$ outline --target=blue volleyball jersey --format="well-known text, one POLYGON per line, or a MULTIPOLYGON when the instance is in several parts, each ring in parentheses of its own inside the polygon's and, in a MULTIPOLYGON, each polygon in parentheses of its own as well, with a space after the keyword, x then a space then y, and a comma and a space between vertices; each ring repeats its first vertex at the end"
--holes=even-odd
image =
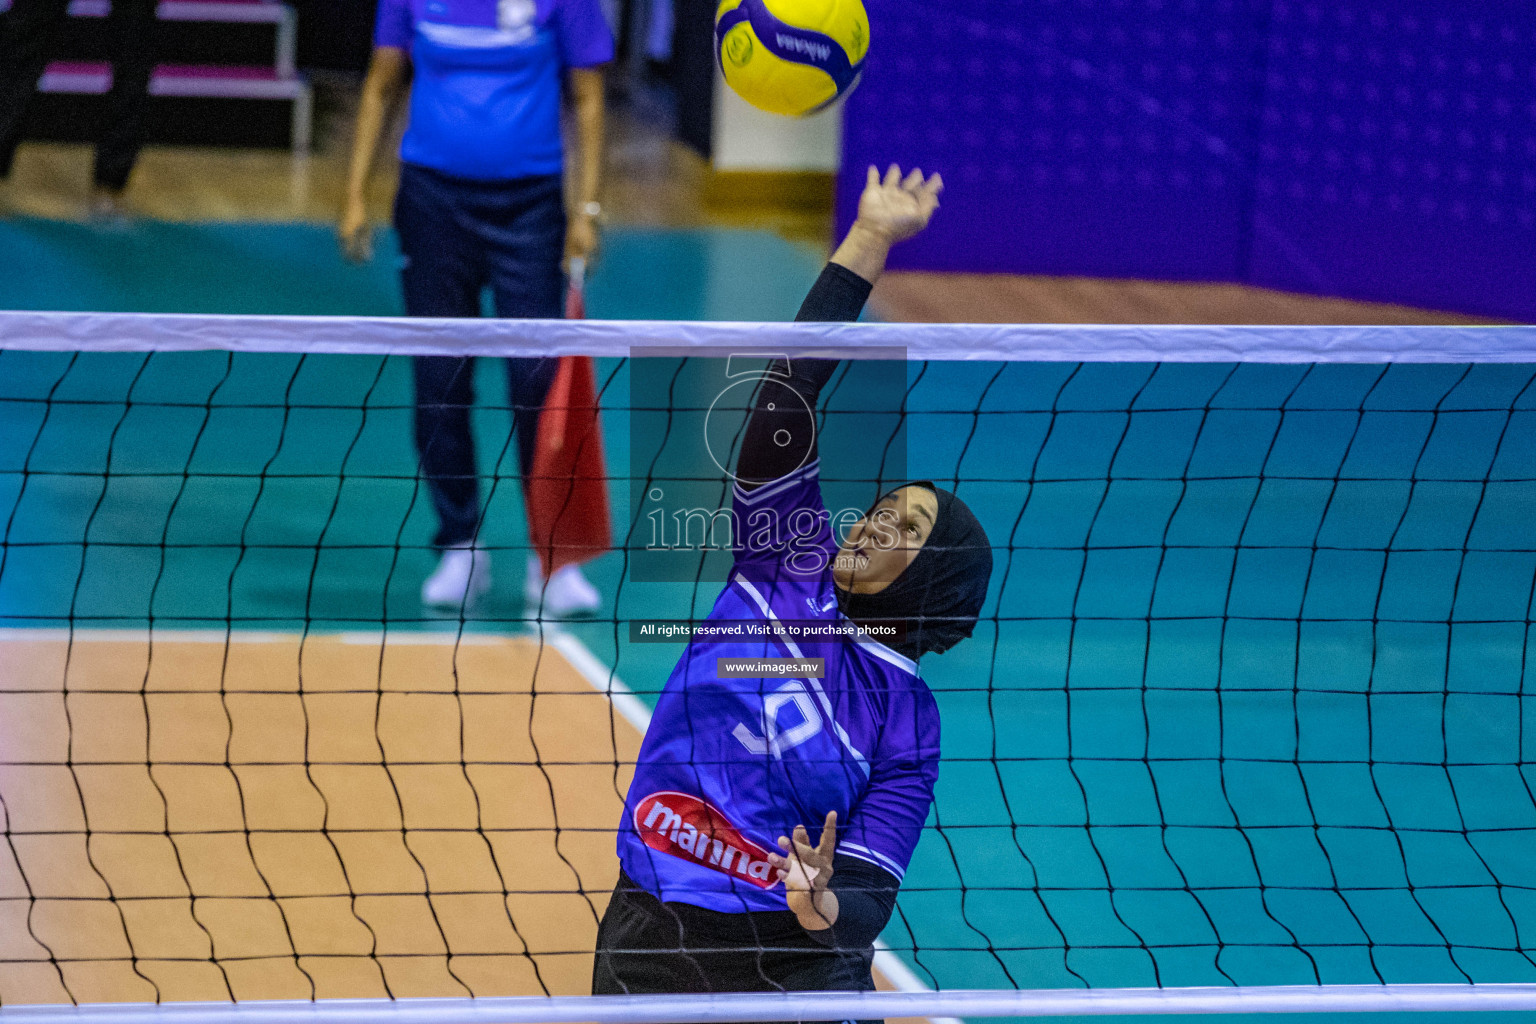
POLYGON ((413 66, 409 118, 400 153, 402 161, 473 181, 496 181, 561 173, 563 156, 560 116, 562 73, 565 67, 590 67, 613 59, 613 39, 597 0, 379 0, 374 44, 408 50, 413 66))
POLYGON ((785 622, 842 622, 830 569, 835 547, 814 463, 754 491, 734 490, 736 546, 732 576, 707 617, 711 621, 755 620, 769 626, 763 640, 695 640, 688 645, 665 685, 641 748, 618 836, 618 854, 626 874, 658 898, 725 912, 786 910, 785 891, 765 858, 798 823, 806 826, 815 842, 828 811, 838 811, 838 850, 903 877, 932 803, 939 762, 940 722, 935 702, 911 660, 870 639, 801 641, 773 628, 785 622), (825 658, 824 678, 717 678, 717 658, 825 658))

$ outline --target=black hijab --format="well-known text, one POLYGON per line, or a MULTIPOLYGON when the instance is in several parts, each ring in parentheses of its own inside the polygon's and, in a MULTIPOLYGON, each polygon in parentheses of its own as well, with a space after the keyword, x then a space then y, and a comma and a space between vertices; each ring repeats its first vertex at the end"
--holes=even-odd
POLYGON ((979 521, 960 498, 926 480, 903 486, 920 486, 937 495, 938 515, 928 538, 910 565, 888 586, 875 594, 858 594, 837 589, 842 614, 858 624, 899 622, 905 625, 904 636, 883 643, 913 660, 926 653, 941 653, 972 633, 987 593, 992 567, 992 554, 989 540, 979 521))

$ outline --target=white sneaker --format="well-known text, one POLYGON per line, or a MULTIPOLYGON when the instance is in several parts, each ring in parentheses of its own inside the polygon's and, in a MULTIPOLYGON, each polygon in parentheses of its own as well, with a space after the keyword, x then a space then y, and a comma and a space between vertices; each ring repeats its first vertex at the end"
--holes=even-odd
POLYGON ((467 546, 455 546, 444 551, 436 569, 425 581, 422 588, 422 603, 431 606, 469 607, 490 588, 490 557, 488 552, 467 546))
POLYGON ((543 581, 541 563, 536 555, 531 555, 525 582, 525 603, 529 609, 541 611, 543 617, 558 618, 591 613, 600 608, 602 601, 600 593, 585 577, 577 565, 568 565, 556 570, 546 585, 543 581))

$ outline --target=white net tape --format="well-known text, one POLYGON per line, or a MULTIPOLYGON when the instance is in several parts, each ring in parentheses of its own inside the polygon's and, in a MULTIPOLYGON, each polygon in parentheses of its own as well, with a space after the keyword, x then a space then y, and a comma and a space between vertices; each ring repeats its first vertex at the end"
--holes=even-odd
POLYGON ((814 345, 834 347, 842 359, 853 355, 849 350, 903 348, 912 360, 1113 362, 1414 363, 1536 363, 1536 327, 1395 327, 958 325, 734 323, 643 321, 440 320, 428 318, 368 318, 365 332, 354 317, 240 316, 0 312, 0 349, 113 352, 225 350, 239 352, 368 353, 406 355, 576 355, 626 357, 637 349, 790 345, 803 355, 815 355, 814 345))

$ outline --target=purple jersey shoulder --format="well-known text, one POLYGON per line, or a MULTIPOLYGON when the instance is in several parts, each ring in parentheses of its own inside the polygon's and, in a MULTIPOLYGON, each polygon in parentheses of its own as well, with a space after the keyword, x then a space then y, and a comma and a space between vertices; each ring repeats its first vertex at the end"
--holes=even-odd
POLYGON ((750 491, 736 485, 733 489, 734 554, 738 566, 780 566, 790 578, 817 579, 829 568, 837 547, 819 485, 819 460, 813 460, 794 472, 750 491))

